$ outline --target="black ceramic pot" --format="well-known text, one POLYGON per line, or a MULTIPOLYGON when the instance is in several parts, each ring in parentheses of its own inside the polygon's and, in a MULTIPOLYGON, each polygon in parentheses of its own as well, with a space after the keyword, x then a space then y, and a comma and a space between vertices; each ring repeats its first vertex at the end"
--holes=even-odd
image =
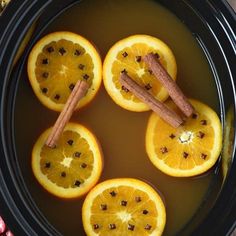
MULTIPOLYGON (((213 197, 209 196, 207 201, 199 212, 189 224, 182 232, 181 235, 229 235, 236 226, 236 160, 234 160, 235 154, 235 91, 236 67, 235 63, 236 41, 235 33, 236 19, 235 14, 225 0, 210 0, 206 1, 192 0, 159 0, 159 2, 173 12, 187 25, 189 29, 195 36, 204 51, 212 70, 218 90, 218 94, 221 111, 221 117, 224 128, 224 144, 222 158, 225 168, 226 173, 225 178, 220 189, 217 193, 217 200, 212 202, 213 197)), ((21 59, 17 61, 19 53, 19 49, 25 37, 33 24, 37 21, 37 28, 26 48, 20 48, 23 53, 22 59, 26 56, 30 48, 45 27, 63 11, 77 1, 73 0, 25 0, 20 1, 14 0, 10 4, 0 19, 0 91, 1 98, 0 109, 1 134, 0 143, 0 210, 15 235, 61 235, 47 221, 37 208, 24 183, 18 164, 17 154, 15 149, 14 130, 14 106, 15 98, 18 82, 17 74, 21 64, 21 59)))

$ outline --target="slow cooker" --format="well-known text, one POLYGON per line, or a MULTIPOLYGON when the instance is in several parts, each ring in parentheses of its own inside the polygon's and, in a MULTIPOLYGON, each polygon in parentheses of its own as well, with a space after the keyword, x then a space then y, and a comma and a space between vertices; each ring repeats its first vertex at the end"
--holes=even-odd
MULTIPOLYGON (((15 146, 14 127, 14 112, 15 96, 19 80, 18 72, 21 67, 22 62, 27 57, 29 50, 49 23, 53 21, 57 16, 80 0, 21 0, 23 1, 12 1, 7 9, 0 18, 0 89, 1 98, 0 109, 1 116, 0 163, 0 212, 15 235, 62 235, 47 220, 38 209, 28 191, 20 170, 15 146), (34 26, 34 32, 31 31, 34 26)), ((225 0, 209 0, 205 1, 193 0, 156 0, 179 17, 193 34, 204 52, 209 63, 216 83, 221 111, 221 117, 224 133, 224 138, 221 162, 224 167, 224 178, 220 187, 220 191, 212 191, 198 213, 182 232, 181 235, 230 235, 236 226, 236 176, 235 143, 235 121, 236 101, 235 90, 236 68, 235 63, 236 41, 236 16, 232 9, 225 0)))

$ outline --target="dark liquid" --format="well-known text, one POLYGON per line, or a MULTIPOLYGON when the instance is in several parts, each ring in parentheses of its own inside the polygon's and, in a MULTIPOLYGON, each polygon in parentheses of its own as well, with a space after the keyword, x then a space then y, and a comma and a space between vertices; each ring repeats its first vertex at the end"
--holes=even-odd
MULTIPOLYGON (((95 44, 104 58, 109 48, 117 41, 130 35, 137 34, 147 34, 158 37, 167 43, 175 54, 178 66, 178 73, 177 82, 187 95, 206 103, 216 110, 218 106, 216 89, 210 69, 202 51, 193 36, 177 17, 153 1, 149 0, 98 0, 85 0, 58 17, 48 28, 46 33, 62 30, 72 31, 84 36, 95 44)), ((181 229, 191 218, 196 212, 206 196, 214 177, 213 170, 203 176, 196 178, 173 178, 162 173, 153 166, 146 155, 144 141, 146 125, 150 112, 140 113, 129 112, 116 105, 107 94, 103 86, 94 101, 88 106, 73 115, 73 121, 83 124, 91 129, 100 141, 104 154, 104 168, 101 180, 120 177, 130 177, 142 179, 152 184, 164 197, 167 209, 167 222, 164 235, 173 235, 181 229)), ((16 140, 18 157, 24 178, 31 194, 37 205, 49 221, 64 235, 85 235, 81 220, 81 207, 84 199, 66 201, 55 197, 47 193, 36 181, 31 170, 31 150, 38 137, 45 129, 54 124, 58 114, 45 108, 36 98, 29 84, 26 72, 23 72, 17 96, 15 119, 16 140)))

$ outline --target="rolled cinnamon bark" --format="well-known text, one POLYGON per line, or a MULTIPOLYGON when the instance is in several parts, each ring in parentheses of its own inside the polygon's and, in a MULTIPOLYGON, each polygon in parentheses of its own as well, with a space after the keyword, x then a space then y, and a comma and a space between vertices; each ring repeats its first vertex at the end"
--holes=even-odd
POLYGON ((182 124, 183 122, 182 118, 177 114, 173 111, 168 108, 165 104, 157 100, 148 92, 131 78, 126 72, 122 72, 120 76, 120 83, 131 92, 138 98, 143 102, 145 103, 156 113, 164 120, 171 125, 176 128, 182 124))
POLYGON ((191 105, 186 97, 182 91, 161 64, 158 59, 156 55, 152 53, 150 53, 143 57, 144 62, 149 66, 149 67, 155 76, 161 83, 163 86, 168 92, 170 96, 174 102, 184 114, 188 117, 192 115, 194 111, 194 109, 192 105, 191 105))
POLYGON ((64 107, 53 127, 51 132, 45 144, 49 147, 51 148, 55 147, 58 140, 66 125, 70 119, 78 103, 85 95, 89 87, 89 86, 86 81, 79 80, 76 84, 64 107))

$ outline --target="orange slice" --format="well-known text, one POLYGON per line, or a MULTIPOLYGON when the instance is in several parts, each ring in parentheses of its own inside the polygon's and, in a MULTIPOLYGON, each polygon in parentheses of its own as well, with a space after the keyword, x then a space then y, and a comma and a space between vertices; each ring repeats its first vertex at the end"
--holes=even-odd
POLYGON ((147 184, 137 179, 112 179, 101 183, 91 190, 91 191, 87 196, 84 202, 82 210, 82 218, 85 231, 88 236, 93 236, 98 235, 102 236, 135 235, 146 236, 151 235, 156 236, 161 235, 164 229, 166 220, 166 214, 165 207, 161 198, 153 188, 147 184))
MULTIPOLYGON (((193 176, 201 174, 205 172, 215 164, 220 154, 222 146, 222 129, 220 121, 216 113, 208 106, 196 100, 189 100, 195 109, 195 113, 189 118, 188 118, 184 124, 176 129, 164 122, 160 117, 153 113, 150 117, 147 127, 146 134, 146 150, 151 161, 156 167, 165 173, 172 176, 181 177, 193 176)), ((178 111, 175 105, 171 101, 167 104, 178 113, 178 111)))
POLYGON ((30 53, 28 61, 28 76, 33 89, 40 102, 50 109, 57 111, 61 111, 75 85, 78 80, 86 80, 90 86, 87 94, 78 105, 77 108, 83 107, 91 101, 98 91, 101 84, 102 76, 102 65, 100 56, 92 44, 87 40, 81 36, 70 32, 57 32, 47 35, 37 42, 30 53))
POLYGON ((141 57, 151 52, 159 54, 159 59, 161 63, 166 69, 170 75, 175 81, 176 77, 177 69, 175 58, 169 47, 162 41, 154 37, 146 35, 134 35, 117 42, 109 51, 106 56, 103 67, 103 79, 105 87, 108 93, 114 101, 116 103, 127 110, 140 112, 149 110, 149 107, 129 92, 128 90, 121 86, 119 79, 121 71, 126 70, 131 77, 138 83, 149 91, 154 96, 159 100, 163 101, 167 99, 168 95, 167 91, 162 86, 145 64, 141 57))
POLYGON ((51 128, 45 131, 39 138, 33 147, 32 156, 32 169, 35 176, 38 181, 46 190, 52 194, 62 198, 73 198, 81 196, 90 190, 96 183, 98 181, 102 171, 102 153, 99 145, 95 137, 88 129, 81 125, 73 123, 66 124, 66 126, 59 140, 56 148, 52 149, 46 146, 45 145, 46 140, 51 131, 51 128))

